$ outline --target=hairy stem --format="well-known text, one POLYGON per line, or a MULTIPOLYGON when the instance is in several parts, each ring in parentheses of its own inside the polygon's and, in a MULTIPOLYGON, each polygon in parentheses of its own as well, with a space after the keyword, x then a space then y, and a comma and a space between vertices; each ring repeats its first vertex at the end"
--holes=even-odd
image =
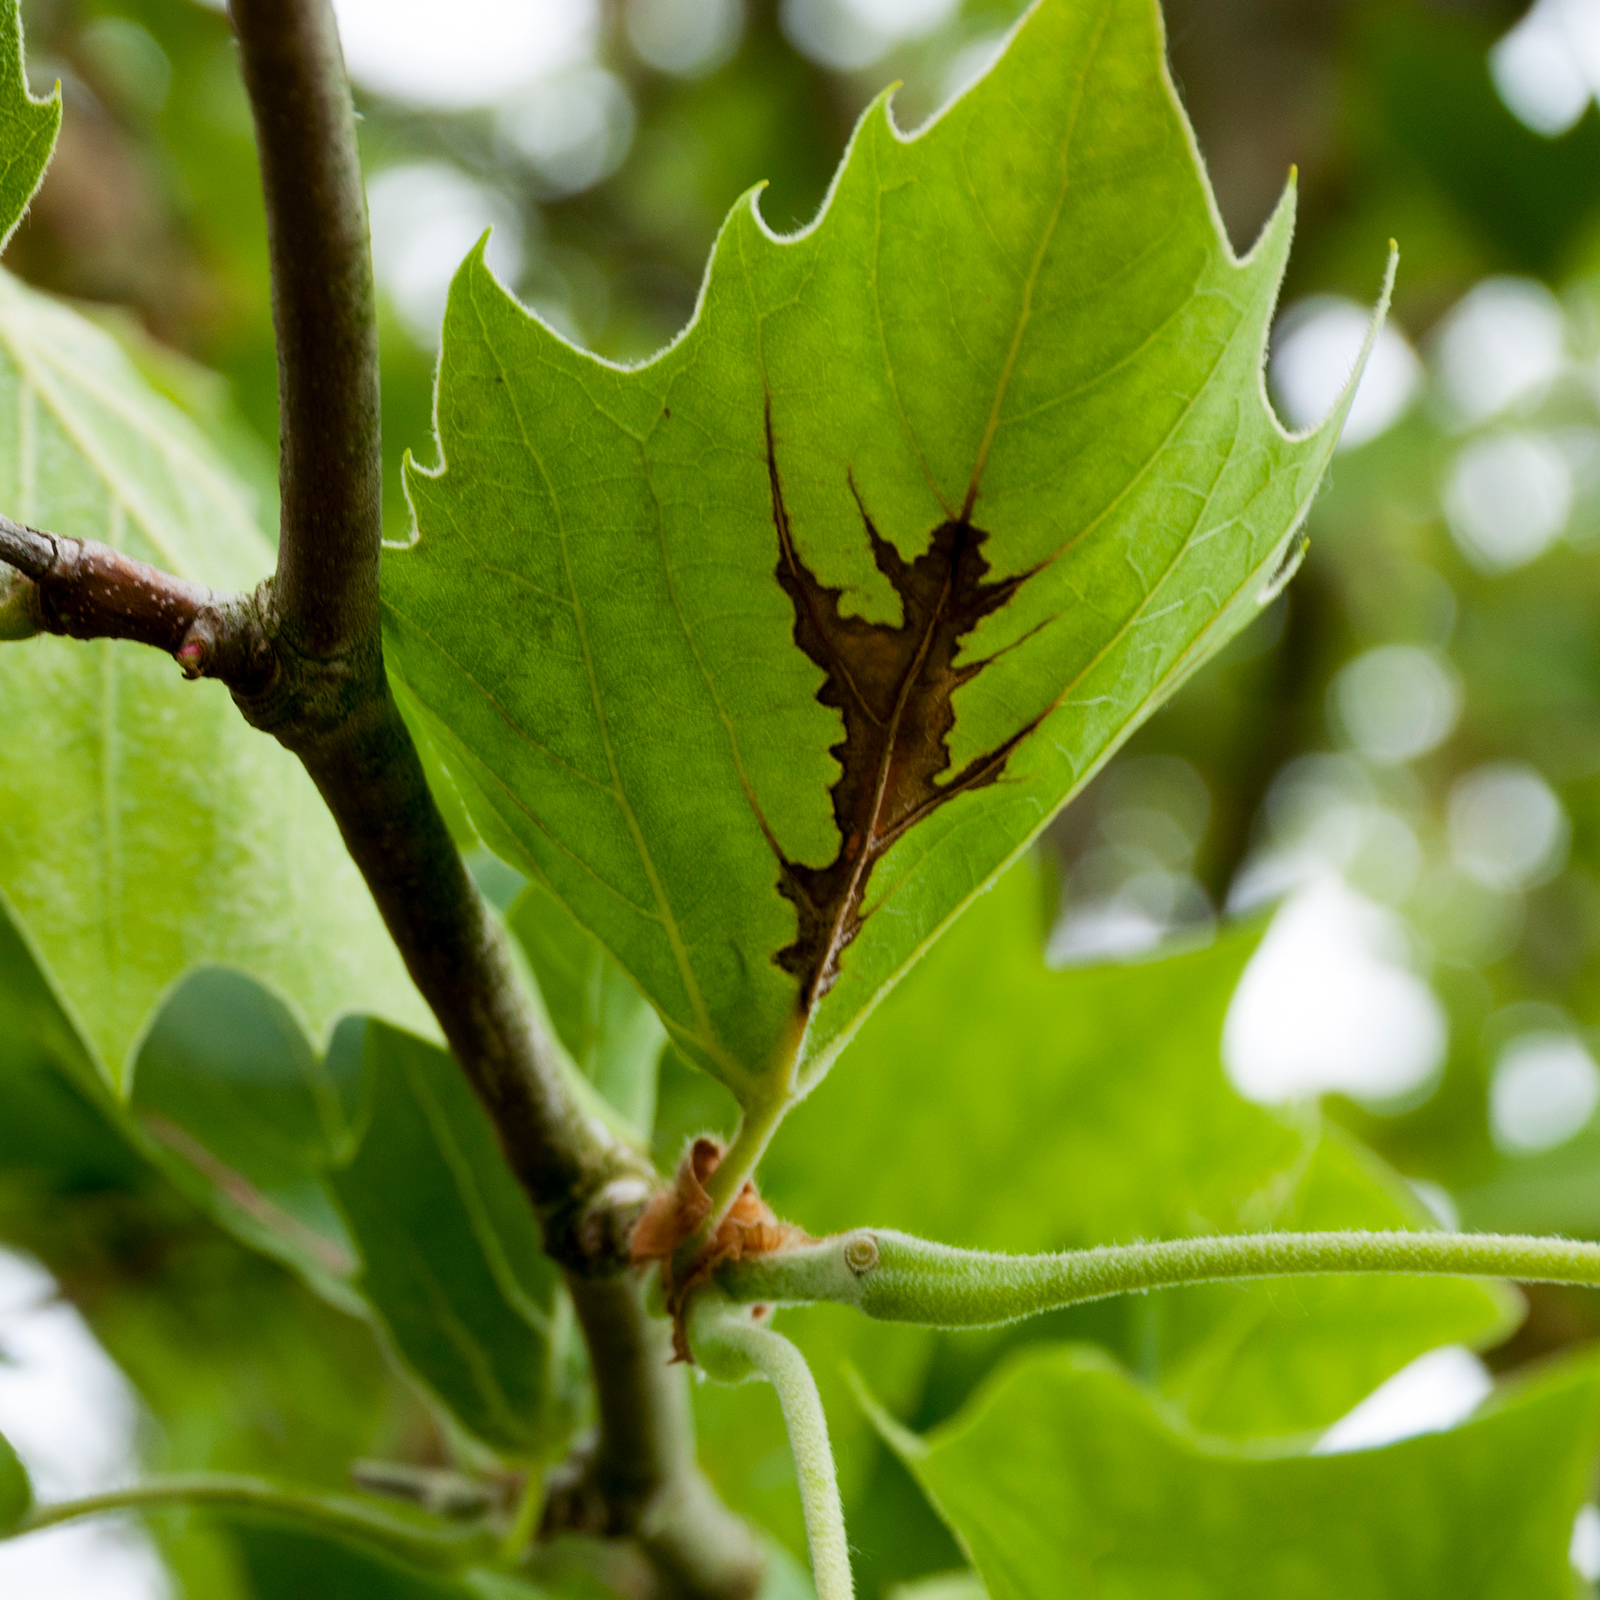
POLYGON ((711 1377, 737 1383, 758 1376, 770 1383, 777 1392, 796 1469, 818 1600, 853 1600, 853 1581, 843 1511, 826 1419, 815 1380, 799 1348, 776 1331, 714 1299, 702 1302, 693 1324, 694 1344, 711 1377))
POLYGON ((1422 1232, 1267 1233, 1098 1248, 1053 1255, 1010 1256, 955 1249, 889 1230, 858 1230, 783 1253, 746 1259, 721 1270, 717 1283, 733 1301, 783 1303, 829 1301, 852 1305, 873 1319, 949 1327, 996 1325, 1077 1303, 1148 1289, 1221 1280, 1340 1273, 1446 1274, 1600 1286, 1600 1245, 1551 1238, 1422 1232))
POLYGON ((487 1533, 405 1520, 344 1497, 299 1493, 267 1480, 222 1474, 199 1474, 156 1479, 113 1492, 35 1508, 5 1538, 16 1538, 82 1518, 124 1511, 156 1511, 173 1508, 205 1508, 307 1528, 327 1536, 354 1540, 434 1570, 457 1570, 492 1556, 495 1542, 487 1533))

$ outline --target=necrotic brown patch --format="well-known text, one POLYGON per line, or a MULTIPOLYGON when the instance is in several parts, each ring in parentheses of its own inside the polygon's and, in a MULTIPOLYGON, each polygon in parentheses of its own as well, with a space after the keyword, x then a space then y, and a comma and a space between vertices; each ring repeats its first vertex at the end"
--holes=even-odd
POLYGON ((1007 603, 1029 575, 989 582, 984 531, 963 520, 946 521, 933 531, 928 550, 909 563, 879 534, 858 494, 855 498, 876 566, 901 598, 902 620, 896 627, 841 614, 842 589, 825 587, 807 567, 795 547, 777 464, 769 406, 766 439, 773 516, 779 547, 776 576, 794 606, 794 640, 827 676, 816 698, 843 715, 844 738, 831 748, 842 769, 831 798, 842 847, 834 860, 820 869, 786 861, 779 887, 799 911, 798 937, 776 959, 801 982, 802 1009, 808 1012, 837 979, 840 957, 861 927, 861 907, 872 865, 902 834, 949 800, 997 780, 1011 752, 1030 726, 951 776, 948 738, 954 724, 953 692, 983 669, 981 662, 955 666, 962 642, 981 620, 1007 603))

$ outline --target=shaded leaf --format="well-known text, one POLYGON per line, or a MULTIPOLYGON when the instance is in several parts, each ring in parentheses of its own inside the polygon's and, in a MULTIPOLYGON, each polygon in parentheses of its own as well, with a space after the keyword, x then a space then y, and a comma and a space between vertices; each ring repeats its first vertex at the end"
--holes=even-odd
POLYGON ((1101 1356, 1070 1347, 1031 1352, 995 1377, 958 1417, 921 1441, 885 1422, 885 1432, 968 1549, 993 1600, 1068 1600, 1074 1596, 1226 1595, 1231 1600, 1333 1600, 1352 1595, 1414 1600, 1470 1594, 1483 1600, 1570 1600, 1574 1588, 1568 1553, 1574 1517, 1587 1495, 1600 1429, 1600 1371, 1592 1360, 1574 1363, 1509 1392, 1476 1419, 1452 1431, 1414 1438, 1387 1448, 1340 1455, 1266 1455, 1195 1434, 1167 1415, 1101 1356))
POLYGON ((525 1196, 504 1162, 492 1126, 451 1057, 425 1042, 373 1023, 367 1031, 368 1062, 374 1078, 372 1116, 354 1160, 328 1177, 363 1259, 360 1289, 375 1308, 401 1356, 470 1432, 510 1457, 537 1458, 551 1447, 563 1422, 561 1373, 566 1358, 565 1311, 556 1268, 543 1254, 539 1230, 525 1196))
POLYGON ((468 1433, 518 1459, 543 1452, 567 1421, 568 1310, 527 1200, 505 1162, 492 1126, 451 1057, 430 1044, 375 1023, 346 1022, 320 1058, 277 999, 236 974, 207 969, 190 977, 160 1014, 140 1055, 133 1106, 138 1131, 173 1179, 242 1242, 290 1265, 330 1303, 376 1320, 401 1360, 468 1433))
POLYGON ((486 840, 563 901, 653 1001, 678 1045, 751 1107, 773 1107, 811 1087, 886 987, 1138 723, 1262 605, 1332 449, 1340 416, 1304 440, 1286 438, 1265 405, 1259 366, 1291 227, 1287 201, 1245 262, 1228 251, 1163 63, 1159 12, 1151 0, 1039 0, 995 68, 914 139, 896 132, 885 97, 867 111, 816 226, 785 241, 766 231, 752 196, 725 223, 693 324, 648 365, 620 371, 574 350, 517 306, 475 253, 456 280, 446 321, 437 410, 444 468, 407 476, 420 536, 385 562, 392 657, 421 706, 486 840))
POLYGON ((889 1600, 989 1600, 986 1592, 976 1575, 968 1572, 959 1572, 939 1575, 898 1586, 890 1591, 889 1600))
POLYGON ((344 1541, 281 1528, 240 1523, 233 1532, 256 1600, 299 1600, 312 1595, 338 1596, 340 1600, 563 1600, 556 1592, 500 1574, 483 1574, 487 1581, 480 1585, 473 1574, 446 1576, 419 1571, 344 1541))
POLYGON ((320 1056, 279 999, 238 973, 208 967, 186 977, 157 1016, 139 1052, 130 1105, 144 1134, 157 1148, 169 1173, 241 1240, 293 1266, 327 1297, 349 1309, 359 1305, 346 1283, 357 1267, 356 1248, 327 1189, 326 1171, 353 1156, 364 1111, 364 1025, 353 1019, 341 1024, 325 1054, 320 1056))
POLYGON ((615 961, 554 895, 537 883, 529 884, 509 910, 508 923, 528 959, 554 1029, 577 1066, 642 1140, 648 1140, 654 1119, 658 1065, 666 1036, 657 1015, 615 961))

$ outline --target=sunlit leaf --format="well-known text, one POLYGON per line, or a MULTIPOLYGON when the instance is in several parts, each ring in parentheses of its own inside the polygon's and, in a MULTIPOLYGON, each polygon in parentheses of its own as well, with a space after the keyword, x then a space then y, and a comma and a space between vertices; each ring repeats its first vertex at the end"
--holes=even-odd
MULTIPOLYGON (((319 1037, 340 1013, 365 1007, 426 1031, 433 1027, 309 778, 287 752, 243 723, 221 683, 184 684, 172 663, 137 645, 46 638, 0 645, 0 891, 107 1077, 124 1085, 134 1044, 164 992, 195 963, 234 965, 279 989, 319 1037)), ((0 279, 0 509, 62 536, 97 539, 185 577, 232 589, 252 588, 273 564, 244 488, 188 419, 152 391, 107 333, 9 279, 0 279)), ((0 11, 0 218, 0 232, 15 223, 48 157, 60 106, 30 101, 22 75, 14 4, 0 11)))
POLYGON ((1339 416, 1306 439, 1288 439, 1265 406, 1260 359, 1291 230, 1287 199, 1242 263, 1226 245, 1167 75, 1154 0, 1040 0, 992 71, 918 136, 900 135, 882 98, 865 115, 817 225, 786 241, 766 230, 753 198, 735 208, 719 239, 694 324, 645 367, 620 371, 573 349, 516 305, 475 253, 456 280, 445 328, 437 410, 444 468, 408 476, 420 535, 384 569, 392 652, 491 843, 564 902, 654 1002, 678 1045, 750 1106, 773 1107, 810 1088, 880 994, 1135 726, 1262 605, 1333 447, 1339 416))

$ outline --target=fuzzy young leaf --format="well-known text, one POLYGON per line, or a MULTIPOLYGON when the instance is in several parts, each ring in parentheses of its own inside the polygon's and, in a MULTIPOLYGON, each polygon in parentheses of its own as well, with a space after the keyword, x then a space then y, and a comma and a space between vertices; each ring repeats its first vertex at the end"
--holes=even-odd
POLYGON ((1376 1600, 1440 1600, 1468 1593, 1482 1600, 1569 1600, 1574 1591, 1568 1549, 1575 1515, 1586 1497, 1600 1429, 1600 1368, 1591 1360, 1565 1367, 1504 1396, 1481 1416, 1452 1431, 1346 1455, 1270 1455, 1204 1438, 1175 1423, 1102 1357, 1068 1347, 1031 1352, 993 1380, 962 1414, 922 1441, 884 1422, 885 1433, 967 1548, 993 1600, 1055 1600, 1093 1593, 1133 1600, 1178 1595, 1226 1595, 1231 1600, 1338 1600, 1357 1594, 1376 1600))
POLYGON ((897 132, 885 96, 865 114, 819 221, 790 240, 767 231, 753 196, 733 210, 717 243, 695 322, 650 364, 621 371, 574 349, 517 306, 475 253, 456 280, 446 320, 437 407, 443 469, 408 474, 419 537, 385 564, 391 651, 489 837, 570 907, 655 1004, 680 1047, 752 1108, 770 1112, 813 1085, 869 1008, 960 908, 1032 837, 1129 731, 1260 608, 1334 446, 1340 414, 1304 440, 1285 436, 1263 398, 1261 357, 1292 225, 1287 198, 1246 260, 1230 254, 1165 69, 1155 0, 1039 0, 991 71, 915 138, 897 132))

